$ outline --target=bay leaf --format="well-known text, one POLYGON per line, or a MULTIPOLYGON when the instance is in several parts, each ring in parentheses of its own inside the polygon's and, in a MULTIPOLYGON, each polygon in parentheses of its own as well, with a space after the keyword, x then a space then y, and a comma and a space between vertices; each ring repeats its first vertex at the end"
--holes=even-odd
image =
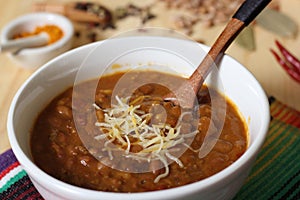
POLYGON ((237 36, 236 40, 237 44, 246 49, 250 51, 255 51, 256 47, 256 45, 254 33, 253 27, 250 24, 248 27, 244 28, 244 30, 237 36))
POLYGON ((256 23, 263 28, 276 34, 280 36, 287 37, 294 37, 296 36, 298 31, 298 27, 297 23, 288 16, 279 11, 271 9, 265 9, 256 19, 256 23))

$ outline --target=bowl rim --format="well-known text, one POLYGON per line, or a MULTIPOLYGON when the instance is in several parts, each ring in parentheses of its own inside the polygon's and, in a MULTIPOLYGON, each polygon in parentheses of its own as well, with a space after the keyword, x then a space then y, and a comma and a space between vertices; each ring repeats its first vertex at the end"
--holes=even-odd
POLYGON ((19 26, 23 23, 38 22, 44 22, 48 23, 52 21, 56 21, 55 25, 60 27, 60 29, 62 29, 64 33, 63 37, 61 38, 57 41, 49 45, 42 46, 42 47, 31 48, 21 49, 23 50, 18 53, 18 56, 23 56, 46 53, 62 47, 69 41, 72 39, 74 32, 74 28, 72 22, 66 17, 62 15, 56 13, 46 12, 33 12, 35 13, 30 13, 22 15, 19 16, 6 24, 2 30, 1 36, 1 40, 3 44, 4 43, 11 39, 9 39, 9 35, 14 29, 15 28, 19 26))
MULTIPOLYGON (((32 173, 36 176, 43 177, 38 180, 49 186, 48 190, 54 190, 60 192, 67 192, 75 196, 84 193, 86 197, 91 197, 91 199, 97 199, 100 193, 102 198, 108 198, 137 199, 143 199, 147 198, 151 199, 155 199, 153 195, 156 194, 159 196, 178 197, 187 195, 200 189, 204 189, 213 185, 224 178, 230 180, 228 177, 236 172, 239 168, 243 168, 249 162, 249 158, 255 159, 254 157, 260 149, 265 139, 270 119, 268 99, 262 87, 250 71, 243 67, 240 69, 249 75, 249 76, 255 84, 258 90, 256 91, 261 96, 264 103, 261 107, 263 109, 263 120, 264 122, 260 128, 259 133, 256 139, 241 157, 228 167, 217 173, 205 179, 189 184, 174 188, 154 191, 135 193, 124 193, 106 192, 87 189, 76 186, 66 183, 51 176, 46 173, 34 164, 24 153, 18 143, 14 130, 13 121, 14 109, 19 97, 30 81, 40 74, 49 67, 63 58, 81 51, 93 48, 94 47, 104 41, 98 41, 98 42, 87 44, 69 51, 53 59, 45 64, 33 73, 23 84, 19 89, 13 99, 9 110, 7 124, 9 140, 17 158, 31 177, 32 173)), ((232 57, 226 54, 225 57, 231 62, 236 62, 239 66, 244 66, 232 57)), ((199 44, 208 52, 209 47, 205 45, 199 44)), ((167 39, 179 40, 183 40, 176 38, 169 38, 167 39)), ((151 37, 165 37, 163 36, 148 36, 151 37)), ((145 36, 136 36, 140 38, 145 36)))

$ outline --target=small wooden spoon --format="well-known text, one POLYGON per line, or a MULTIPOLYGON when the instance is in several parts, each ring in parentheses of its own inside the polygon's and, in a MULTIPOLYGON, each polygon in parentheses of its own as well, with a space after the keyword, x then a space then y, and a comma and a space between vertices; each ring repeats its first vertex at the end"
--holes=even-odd
POLYGON ((214 65, 219 63, 222 58, 224 53, 229 46, 237 36, 249 23, 253 21, 256 16, 266 7, 271 0, 246 0, 239 8, 215 42, 208 53, 200 64, 194 72, 188 79, 187 84, 183 84, 176 92, 176 97, 172 92, 163 97, 165 101, 171 101, 178 105, 180 101, 180 106, 190 108, 194 105, 194 98, 203 84, 205 79, 211 71, 214 65))

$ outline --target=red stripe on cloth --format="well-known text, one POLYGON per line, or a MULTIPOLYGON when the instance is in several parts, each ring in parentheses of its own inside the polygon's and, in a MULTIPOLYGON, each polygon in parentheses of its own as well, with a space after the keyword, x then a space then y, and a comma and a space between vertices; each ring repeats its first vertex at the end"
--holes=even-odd
POLYGON ((35 191, 36 189, 34 187, 30 187, 29 189, 25 191, 15 199, 18 200, 16 199, 22 200, 24 196, 25 196, 31 192, 35 191))
POLYGON ((300 128, 300 124, 299 126, 300 120, 300 113, 297 112, 289 109, 286 109, 286 113, 282 116, 278 118, 281 121, 294 126, 300 128))
POLYGON ((271 115, 275 118, 279 119, 280 121, 282 113, 286 111, 285 110, 284 107, 280 106, 275 113, 275 110, 273 114, 272 112, 271 115))
POLYGON ((10 191, 9 195, 4 198, 3 200, 7 200, 16 199, 15 194, 23 190, 22 189, 23 187, 27 187, 25 186, 32 183, 30 182, 32 181, 28 180, 26 181, 23 183, 22 182, 22 186, 15 187, 12 191, 10 191), (13 196, 13 198, 10 197, 13 196))
POLYGON ((285 122, 289 124, 292 124, 293 122, 293 117, 294 119, 295 115, 293 115, 293 113, 287 110, 285 115, 281 118, 281 121, 285 122))
POLYGON ((43 200, 44 199, 40 194, 39 192, 38 194, 38 190, 37 192, 31 195, 29 199, 38 200, 43 200))
POLYGON ((285 105, 277 101, 278 102, 274 102, 271 106, 271 115, 275 118, 283 122, 296 127, 299 128, 300 128, 300 112, 297 111, 292 109, 285 105))
POLYGON ((277 112, 273 114, 273 118, 274 117, 280 120, 281 120, 288 114, 290 113, 286 112, 286 111, 285 107, 281 105, 277 112))
POLYGON ((300 119, 299 119, 293 124, 296 124, 294 125, 300 129, 300 119))
POLYGON ((20 165, 21 164, 17 161, 15 162, 8 167, 0 173, 0 179, 1 179, 13 169, 16 167, 20 165))
POLYGON ((288 123, 299 128, 300 128, 300 114, 299 116, 293 115, 292 115, 287 119, 287 123, 288 123))
POLYGON ((282 111, 282 107, 281 104, 276 103, 278 102, 273 102, 275 103, 272 103, 270 108, 270 112, 272 116, 276 115, 276 114, 281 112, 282 111))
POLYGON ((297 116, 295 116, 291 113, 286 113, 289 114, 286 118, 287 119, 283 119, 284 121, 290 124, 294 122, 296 117, 297 116))

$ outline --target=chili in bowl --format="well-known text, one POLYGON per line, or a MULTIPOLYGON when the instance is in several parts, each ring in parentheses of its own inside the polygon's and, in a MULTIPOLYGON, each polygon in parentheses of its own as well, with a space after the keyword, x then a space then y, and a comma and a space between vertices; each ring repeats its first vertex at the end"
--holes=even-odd
MULTIPOLYGON (((11 144, 16 156, 41 194, 47 199, 216 199, 231 199, 239 190, 248 174, 267 133, 269 118, 268 101, 262 88, 252 75, 240 64, 229 56, 225 56, 219 69, 219 74, 224 87, 224 94, 210 88, 213 79, 208 78, 198 97, 199 106, 194 108, 191 116, 186 110, 166 102, 160 102, 160 95, 168 90, 163 85, 168 82, 180 84, 183 78, 162 67, 155 68, 152 63, 162 63, 167 66, 175 67, 181 75, 187 75, 193 71, 193 62, 198 63, 195 43, 181 39, 153 36, 138 36, 113 39, 103 50, 96 47, 106 42, 100 42, 81 47, 64 54, 49 62, 33 74, 20 89, 13 100, 8 117, 8 131, 11 144), (206 137, 205 133, 209 128, 212 111, 212 99, 221 99, 225 96, 226 115, 222 130, 212 150, 201 157, 201 145, 206 137), (109 57, 116 45, 133 49, 140 44, 144 46, 159 47, 170 46, 170 51, 162 51, 157 48, 143 48, 136 52, 133 51, 109 64, 111 68, 99 79, 95 75, 97 70, 103 70, 107 65, 106 60, 90 56, 92 51, 97 55, 101 55, 102 51, 106 52, 105 56, 109 57), (131 72, 130 77, 135 84, 126 84, 118 95, 114 95, 114 89, 118 86, 118 82, 126 79, 126 72, 139 64, 148 66, 143 70, 131 72), (191 57, 190 62, 183 61, 176 53, 180 52, 179 46, 183 47, 191 57), (187 147, 178 157, 174 156, 178 144, 187 147), (93 70, 78 77, 82 65, 87 66, 93 70), (143 162, 147 164, 132 173, 129 168, 143 162), (138 163, 126 165, 129 156, 138 163), (149 116, 150 111, 158 111, 159 115, 149 116), (159 84, 143 84, 145 80, 159 84), (125 152, 124 158, 115 148, 125 152), (133 92, 131 97, 127 97, 133 87, 133 92), (89 93, 94 94, 91 102, 89 93), (97 149, 101 143, 106 143, 97 149), (85 132, 83 136, 78 132, 85 132), (80 83, 73 86, 76 81, 80 83), (96 86, 96 92, 92 87, 96 86), (177 122, 182 122, 179 126, 177 122)), ((221 110, 222 103, 216 103, 221 110)), ((199 45, 207 51, 207 46, 199 45)))

